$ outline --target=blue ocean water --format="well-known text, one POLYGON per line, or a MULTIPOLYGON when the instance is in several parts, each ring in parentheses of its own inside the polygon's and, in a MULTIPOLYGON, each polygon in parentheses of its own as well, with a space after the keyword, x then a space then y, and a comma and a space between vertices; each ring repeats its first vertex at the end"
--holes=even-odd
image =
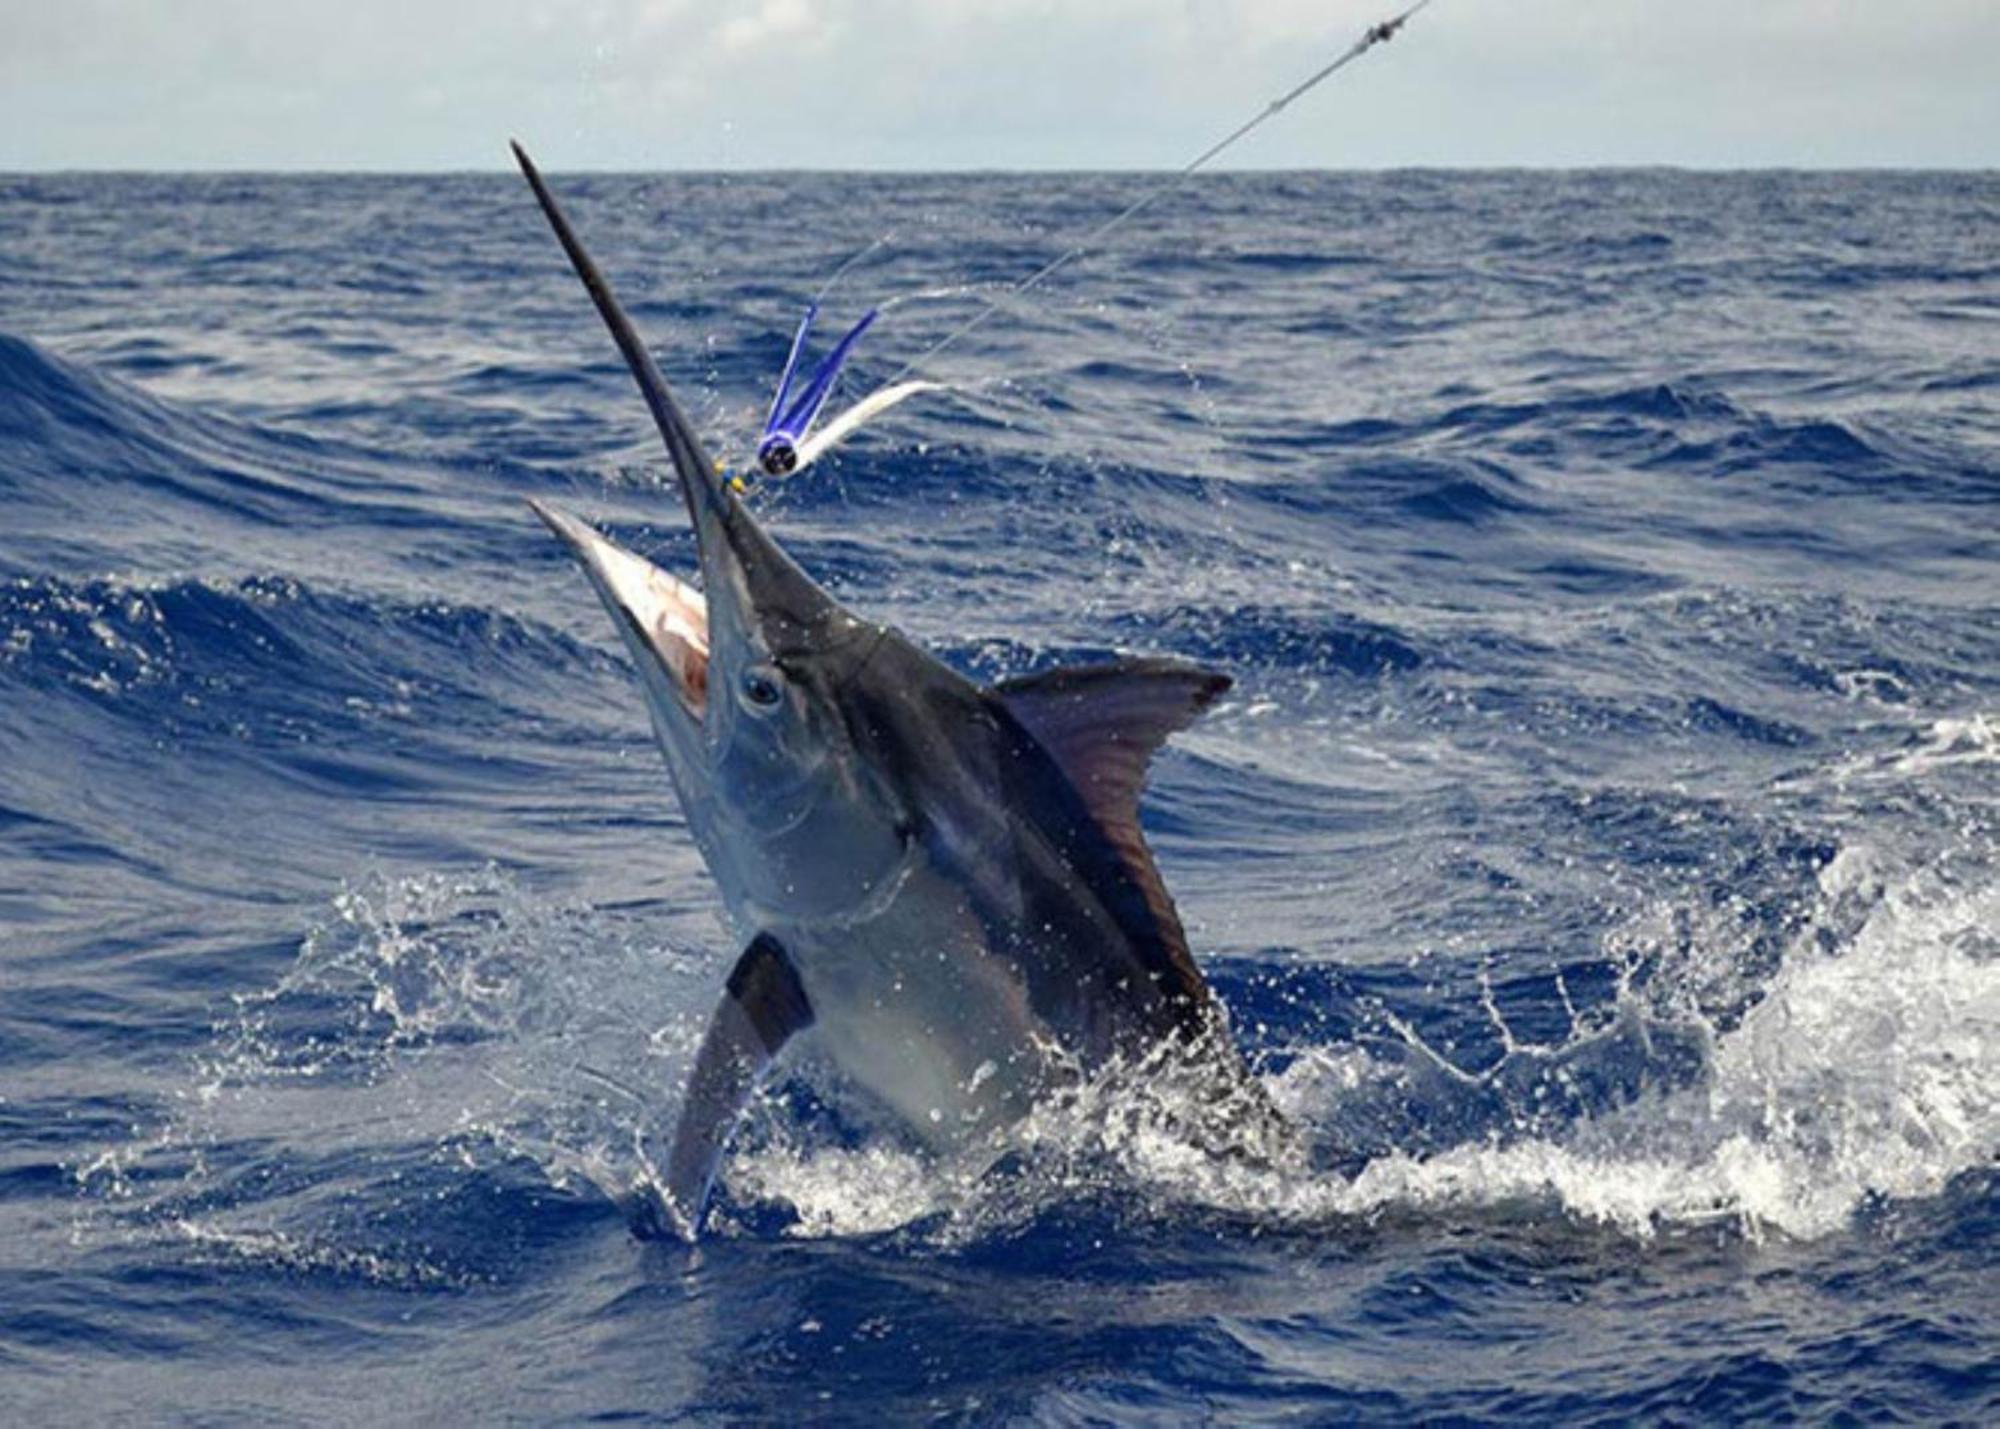
MULTIPOLYGON (((607 1195, 634 1174, 634 1129, 669 1108, 733 951, 604 613, 522 498, 558 499, 674 568, 693 552, 642 405, 519 181, 510 176, 0 178, 0 1419, 53 1421, 1324 1422, 1994 1421, 2000 1396, 2000 177, 1623 172, 1205 177, 936 363, 947 390, 910 403, 757 504, 806 567, 982 679, 1129 648, 1225 667, 1236 692, 1160 759, 1145 814, 1167 878, 1253 1066, 1314 1141, 1312 1174, 1213 1163, 1172 1139, 1169 1087, 1093 1086, 1022 1130, 1019 1163, 995 1176, 928 1161, 803 1058, 742 1128, 709 1237, 697 1250, 634 1243, 607 1195)), ((829 300, 829 320, 887 303, 855 366, 858 392, 1139 191, 1125 176, 559 176, 569 206, 718 450, 747 452, 801 305, 845 256, 894 231, 829 300)))

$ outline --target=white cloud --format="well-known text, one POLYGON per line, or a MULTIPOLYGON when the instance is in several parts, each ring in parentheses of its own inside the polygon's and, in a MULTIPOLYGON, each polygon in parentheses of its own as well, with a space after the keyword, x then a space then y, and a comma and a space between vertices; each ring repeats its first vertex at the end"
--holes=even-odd
POLYGON ((824 17, 816 17, 812 6, 805 0, 762 0, 751 13, 737 15, 724 20, 719 32, 720 47, 727 53, 740 55, 812 37, 823 42, 830 37, 833 27, 824 17))

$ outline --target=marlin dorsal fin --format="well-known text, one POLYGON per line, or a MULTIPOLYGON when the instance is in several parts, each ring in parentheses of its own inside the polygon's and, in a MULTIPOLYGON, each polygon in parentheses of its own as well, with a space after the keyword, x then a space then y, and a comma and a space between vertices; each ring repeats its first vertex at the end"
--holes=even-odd
POLYGON ((1169 735, 1185 727, 1232 684, 1228 676, 1177 660, 1127 657, 1096 666, 1060 668, 994 685, 989 694, 1065 774, 1105 838, 1110 853, 1122 865, 1147 912, 1144 928, 1134 929, 1136 943, 1175 1024, 1192 1035, 1207 1026, 1210 995, 1188 948, 1184 930, 1141 830, 1138 804, 1151 756, 1169 735))
POLYGON ((1168 736, 1184 728, 1232 684, 1229 676, 1185 662, 1161 658, 1125 657, 1099 665, 1064 667, 998 683, 991 692, 1062 768, 1099 823, 1120 847, 1138 842, 1138 801, 1151 757, 1168 736))

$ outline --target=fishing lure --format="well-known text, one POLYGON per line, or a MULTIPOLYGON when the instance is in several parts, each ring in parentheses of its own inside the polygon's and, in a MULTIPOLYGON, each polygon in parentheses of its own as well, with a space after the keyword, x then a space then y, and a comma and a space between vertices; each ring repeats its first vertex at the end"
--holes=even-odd
MULTIPOLYGON (((780 478, 803 469, 864 423, 918 392, 940 389, 944 384, 913 377, 915 372, 992 318, 1005 300, 1024 295, 1067 266, 1095 251, 1119 228, 1182 186, 1196 172, 1364 53, 1391 39, 1432 0, 1418 0, 1400 13, 1370 27, 1342 53, 1263 108, 1026 277, 1008 287, 999 299, 988 299, 976 312, 907 362, 888 379, 815 435, 813 426, 855 344, 879 315, 879 308, 868 311, 822 361, 796 402, 790 399, 791 387, 819 302, 810 303, 796 335, 757 452, 758 464, 767 475, 780 478)), ((847 270, 889 240, 886 234, 844 264, 820 291, 822 297, 847 270)))
POLYGON ((757 462, 768 476, 788 476, 809 461, 801 456, 813 427, 853 349, 879 315, 879 308, 867 311, 821 361, 796 399, 791 393, 818 309, 817 299, 808 306, 794 338, 756 452, 757 462))

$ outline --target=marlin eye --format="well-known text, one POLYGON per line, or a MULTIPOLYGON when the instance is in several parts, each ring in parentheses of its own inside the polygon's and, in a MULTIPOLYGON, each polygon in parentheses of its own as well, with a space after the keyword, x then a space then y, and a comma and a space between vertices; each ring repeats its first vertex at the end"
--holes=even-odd
POLYGON ((763 669, 752 669, 744 675, 742 683, 742 695, 752 705, 766 709, 774 707, 782 701, 782 691, 778 681, 772 673, 763 669))

